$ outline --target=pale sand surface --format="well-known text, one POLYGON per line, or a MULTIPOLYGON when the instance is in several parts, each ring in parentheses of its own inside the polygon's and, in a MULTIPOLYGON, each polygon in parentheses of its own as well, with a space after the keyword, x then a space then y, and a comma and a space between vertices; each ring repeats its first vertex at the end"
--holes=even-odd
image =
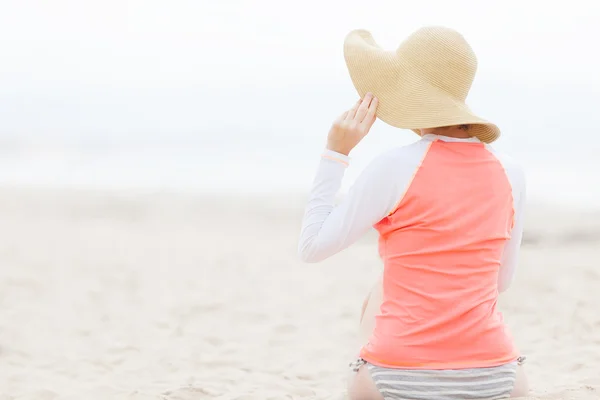
MULTIPOLYGON (((266 206, 253 198, 210 198, 158 195, 97 194, 7 189, 0 190, 0 399, 50 400, 55 399, 342 399, 348 363, 355 352, 360 305, 381 270, 372 235, 330 260, 316 265, 304 265, 296 260, 296 246, 302 209, 301 200, 271 198, 266 206)), ((527 368, 533 390, 538 399, 600 399, 600 213, 531 207, 517 282, 501 300, 501 307, 522 351, 528 356, 527 368)))

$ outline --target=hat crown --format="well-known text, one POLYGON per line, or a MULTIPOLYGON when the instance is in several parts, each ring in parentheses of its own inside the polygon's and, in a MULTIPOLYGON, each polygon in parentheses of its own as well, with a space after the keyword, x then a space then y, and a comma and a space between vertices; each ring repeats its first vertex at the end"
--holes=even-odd
POLYGON ((396 52, 397 56, 406 63, 412 72, 418 74, 429 83, 443 90, 457 99, 464 101, 467 96, 473 82, 477 68, 477 59, 472 49, 462 35, 453 29, 442 27, 425 27, 418 30, 408 37, 399 47, 396 52))

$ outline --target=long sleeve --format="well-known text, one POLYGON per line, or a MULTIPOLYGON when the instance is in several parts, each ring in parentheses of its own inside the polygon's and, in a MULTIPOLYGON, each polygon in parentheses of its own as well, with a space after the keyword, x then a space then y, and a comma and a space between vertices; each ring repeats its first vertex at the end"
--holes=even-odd
POLYGON ((348 157, 331 151, 326 151, 321 159, 308 201, 303 221, 298 250, 301 259, 306 262, 319 262, 343 250, 355 242, 375 224, 388 215, 395 207, 406 190, 427 146, 427 143, 418 142, 412 145, 395 149, 381 155, 371 162, 360 175, 339 206, 334 206, 335 196, 340 188, 344 173, 349 161, 348 157))
POLYGON ((505 245, 498 277, 498 292, 504 292, 509 288, 514 278, 518 263, 518 259, 523 236, 526 196, 526 185, 524 171, 517 165, 507 169, 507 173, 513 187, 514 215, 514 224, 510 238, 505 245))

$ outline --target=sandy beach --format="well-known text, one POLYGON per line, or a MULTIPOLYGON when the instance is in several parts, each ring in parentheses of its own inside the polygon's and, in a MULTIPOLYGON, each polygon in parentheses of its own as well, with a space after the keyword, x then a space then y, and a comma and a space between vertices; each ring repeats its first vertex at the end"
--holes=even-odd
MULTIPOLYGON (((158 194, 95 193, 0 188, 0 400, 191 399, 344 399, 346 367, 357 349, 358 318, 362 301, 381 269, 372 235, 328 261, 314 265, 301 264, 295 256, 303 206, 303 197, 259 198, 241 196, 224 198, 158 194)), ((531 399, 600 399, 600 212, 560 209, 530 205, 520 265, 514 286, 500 298, 501 308, 521 350, 528 357, 527 368, 533 393, 531 399)))

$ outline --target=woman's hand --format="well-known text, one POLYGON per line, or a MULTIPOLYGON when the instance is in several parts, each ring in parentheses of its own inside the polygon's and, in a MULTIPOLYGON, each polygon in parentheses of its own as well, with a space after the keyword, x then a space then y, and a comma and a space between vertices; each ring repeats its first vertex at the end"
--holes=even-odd
POLYGON ((362 100, 359 100, 351 109, 347 111, 335 120, 328 134, 327 149, 346 155, 366 136, 376 119, 376 111, 378 100, 371 93, 367 93, 362 100))

